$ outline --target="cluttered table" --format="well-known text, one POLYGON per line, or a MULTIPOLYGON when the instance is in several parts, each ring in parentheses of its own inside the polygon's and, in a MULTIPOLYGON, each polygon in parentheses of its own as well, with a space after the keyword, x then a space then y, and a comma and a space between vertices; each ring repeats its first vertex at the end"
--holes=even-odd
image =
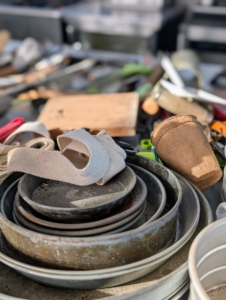
POLYGON ((226 209, 224 205, 225 195, 223 172, 226 162, 225 154, 226 120, 224 76, 225 66, 202 63, 195 52, 188 50, 176 52, 171 57, 164 55, 159 57, 97 51, 84 51, 68 45, 58 46, 42 44, 31 38, 20 41, 11 40, 8 32, 2 31, 0 35, 0 103, 0 181, 0 211, 0 299, 55 299, 180 299, 189 290, 191 299, 217 299, 224 294, 224 288, 214 289, 224 284, 224 266, 225 226, 226 209))

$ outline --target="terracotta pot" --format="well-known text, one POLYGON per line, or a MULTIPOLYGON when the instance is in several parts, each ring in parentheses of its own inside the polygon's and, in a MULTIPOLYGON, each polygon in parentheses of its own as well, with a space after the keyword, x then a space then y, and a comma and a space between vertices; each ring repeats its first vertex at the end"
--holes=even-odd
POLYGON ((196 119, 196 117, 189 115, 179 115, 170 118, 158 125, 153 132, 151 137, 153 145, 157 147, 157 152, 161 159, 172 169, 184 176, 195 184, 201 190, 208 188, 217 182, 222 177, 222 172, 215 156, 203 132, 201 124, 196 119))

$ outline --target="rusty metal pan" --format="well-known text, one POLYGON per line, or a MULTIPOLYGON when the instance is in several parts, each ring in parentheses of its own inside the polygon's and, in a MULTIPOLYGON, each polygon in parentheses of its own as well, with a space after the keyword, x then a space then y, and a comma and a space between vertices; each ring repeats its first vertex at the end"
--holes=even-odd
MULTIPOLYGON (((153 261, 153 257, 151 257, 142 261, 125 266, 103 270, 85 271, 67 271, 50 269, 37 267, 33 265, 16 260, 1 252, 5 251, 5 249, 1 247, 0 250, 0 261, 27 277, 41 283, 52 286, 82 289, 91 289, 109 287, 125 283, 141 277, 152 271, 153 261)), ((197 210, 197 198, 192 196, 188 189, 184 189, 184 192, 188 192, 184 195, 181 203, 179 212, 181 221, 181 228, 179 240, 176 243, 176 249, 173 247, 175 244, 164 251, 167 258, 163 257, 164 263, 168 258, 167 251, 172 255, 178 251, 190 238, 195 229, 194 222, 197 218, 196 214, 199 214, 199 210, 197 210), (191 234, 184 239, 191 225, 193 228, 191 234), (178 243, 182 238, 183 241, 182 246, 178 243), (190 214, 186 213, 190 210, 190 214)), ((158 280, 151 281, 149 289, 155 293, 158 297, 151 297, 153 299, 162 300, 161 293, 164 292, 166 287, 171 287, 172 292, 179 287, 188 277, 187 262, 179 268, 163 278, 158 280)), ((206 226, 210 222, 212 221, 212 217, 208 202, 200 193, 199 198, 201 206, 201 217, 199 223, 199 230, 206 226)), ((137 299, 138 292, 134 292, 131 297, 125 299, 137 299)), ((175 254, 176 259, 178 259, 177 264, 180 264, 180 259, 179 254, 175 254)), ((167 262, 160 268, 167 268, 167 262)), ((145 293, 145 287, 138 293, 145 293)), ((142 299, 151 299, 149 295, 148 298, 143 297, 142 299)), ((158 253, 157 259, 161 259, 158 253)), ((168 290, 166 296, 171 292, 168 290)), ((186 246, 186 251, 188 251, 186 246)))
POLYGON ((53 181, 27 174, 22 177, 19 183, 18 190, 23 199, 36 211, 43 215, 56 220, 64 221, 64 222, 76 220, 93 220, 105 216, 122 204, 126 196, 131 192, 135 185, 136 181, 136 176, 132 170, 128 167, 126 168, 109 181, 104 186, 100 186, 95 184, 87 186, 78 186, 61 182, 53 181), (34 195, 36 195, 35 202, 33 199, 34 195))
POLYGON ((150 172, 138 166, 131 164, 126 164, 134 171, 136 175, 143 179, 147 187, 148 191, 147 196, 147 200, 153 205, 155 210, 155 214, 150 218, 149 219, 146 224, 148 224, 152 222, 158 218, 162 213, 165 207, 166 203, 166 192, 163 185, 159 179, 154 175, 150 172))
MULTIPOLYGON (((144 186, 144 182, 138 179, 134 188, 126 197, 122 205, 105 218, 100 220, 91 222, 73 223, 60 223, 54 220, 44 217, 36 212, 20 197, 16 197, 15 203, 18 211, 24 218, 33 223, 40 226, 50 228, 64 230, 82 230, 96 228, 105 226, 124 220, 122 225, 126 223, 126 218, 129 217, 135 213, 141 208, 144 203, 145 199, 144 190, 147 188, 144 186)), ((156 206, 158 203, 158 196, 153 195, 152 200, 153 206, 156 206)), ((155 192, 152 189, 151 192, 155 192)))
MULTIPOLYGON (((59 237, 36 233, 18 226, 12 222, 12 210, 8 210, 7 217, 0 214, 0 225, 2 233, 11 245, 26 256, 43 263, 49 266, 67 269, 91 270, 117 267, 126 265, 141 261, 150 257, 157 258, 165 255, 164 249, 172 244, 174 239, 177 220, 177 211, 181 201, 182 193, 181 187, 176 177, 172 172, 165 168, 165 173, 168 173, 168 186, 170 186, 170 181, 177 187, 172 195, 174 204, 167 214, 155 221, 143 227, 115 234, 96 237, 75 238, 59 237), (173 222, 176 226, 171 226, 173 222), (173 219, 172 214, 176 215, 173 219), (16 242, 20 239, 20 243, 16 242), (175 207, 177 208, 175 213, 175 207)), ((3 197, 8 197, 8 204, 14 200, 17 188, 15 185, 6 190, 3 197)))
POLYGON ((63 230, 57 230, 51 229, 37 225, 27 220, 22 216, 20 214, 17 210, 17 209, 14 205, 14 213, 13 217, 16 224, 20 226, 31 230, 37 232, 51 235, 69 237, 81 237, 98 235, 115 233, 122 232, 133 225, 135 223, 140 219, 143 214, 145 210, 145 205, 142 206, 142 207, 138 209, 135 213, 124 219, 123 220, 107 226, 96 228, 98 229, 76 230, 69 230, 71 231, 63 230))
POLYGON ((127 230, 131 230, 133 228, 138 228, 139 226, 139 220, 141 219, 145 212, 146 208, 146 201, 141 211, 138 216, 137 216, 132 220, 126 224, 120 227, 105 233, 103 233, 103 235, 107 235, 112 234, 123 232, 127 230))
POLYGON ((177 200, 177 196, 176 196, 179 192, 177 183, 175 180, 176 176, 167 168, 161 164, 158 163, 141 156, 135 155, 137 156, 128 156, 126 162, 137 166, 140 167, 153 174, 160 180, 163 185, 167 195, 167 199, 164 212, 165 212, 169 209, 171 213, 174 217, 176 215, 179 207, 177 200))

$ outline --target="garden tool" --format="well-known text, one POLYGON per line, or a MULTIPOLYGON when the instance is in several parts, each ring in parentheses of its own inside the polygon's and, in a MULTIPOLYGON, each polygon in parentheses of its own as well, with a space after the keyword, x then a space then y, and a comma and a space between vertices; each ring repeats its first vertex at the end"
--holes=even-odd
POLYGON ((211 129, 221 134, 222 134, 222 136, 226 138, 226 121, 221 122, 219 121, 213 121, 211 124, 211 129))
POLYGON ((23 118, 16 118, 14 119, 2 127, 0 129, 0 143, 3 143, 10 134, 11 134, 22 125, 25 121, 23 118))
POLYGON ((138 150, 137 155, 145 157, 151 160, 156 161, 160 163, 161 163, 161 161, 158 156, 156 151, 156 147, 154 146, 153 145, 150 139, 145 139, 141 140, 140 144, 141 148, 145 151, 139 151, 138 150))
POLYGON ((160 87, 160 89, 154 93, 153 93, 151 97, 147 98, 144 102, 142 108, 143 106, 144 111, 151 115, 155 115, 158 111, 158 106, 171 113, 175 115, 186 114, 190 114, 196 116, 198 121, 202 123, 202 122, 206 122, 210 123, 212 121, 213 117, 213 116, 208 110, 194 102, 189 102, 186 100, 180 97, 174 95, 165 90, 160 87))
POLYGON ((225 166, 226 160, 225 154, 224 152, 216 141, 215 142, 212 136, 212 129, 211 131, 212 124, 211 127, 206 123, 204 123, 202 124, 203 130, 206 136, 208 141, 216 154, 216 155, 221 167, 223 167, 225 166))
POLYGON ((199 71, 199 59, 197 54, 193 51, 189 49, 184 49, 176 52, 171 56, 171 60, 173 65, 176 69, 183 82, 185 86, 191 86, 197 88, 201 88, 203 85, 203 81, 201 73, 199 71))
POLYGON ((10 34, 9 32, 5 30, 1 30, 0 33, 0 54, 2 53, 4 49, 10 38, 10 34))
POLYGON ((86 69, 90 69, 88 68, 92 67, 95 63, 96 62, 90 59, 88 59, 67 67, 61 70, 58 70, 49 74, 45 77, 43 77, 27 83, 22 83, 15 86, 11 87, 4 91, 0 94, 0 104, 1 102, 0 111, 0 116, 2 115, 9 109, 11 101, 12 101, 13 97, 30 90, 34 88, 37 88, 41 86, 44 86, 53 81, 64 77, 64 79, 71 74, 86 69))
POLYGON ((173 65, 170 59, 166 56, 164 56, 161 61, 161 65, 162 67, 165 71, 169 77, 172 82, 177 86, 182 88, 184 87, 184 83, 180 76, 179 75, 177 71, 173 65))
POLYGON ((149 96, 157 82, 162 78, 164 74, 164 70, 161 65, 156 65, 153 70, 148 79, 146 83, 137 89, 137 93, 139 94, 140 99, 144 99, 149 96))
POLYGON ((26 38, 16 50, 12 63, 9 67, 6 67, 0 70, 0 75, 1 77, 19 73, 25 70, 32 64, 40 58, 42 54, 42 50, 40 45, 39 45, 37 41, 32 38, 26 38))
POLYGON ((181 87, 174 84, 163 79, 160 80, 160 85, 165 89, 171 93, 179 97, 191 99, 194 99, 201 102, 212 104, 219 104, 226 105, 226 100, 220 97, 214 95, 208 92, 198 89, 187 87, 181 87))

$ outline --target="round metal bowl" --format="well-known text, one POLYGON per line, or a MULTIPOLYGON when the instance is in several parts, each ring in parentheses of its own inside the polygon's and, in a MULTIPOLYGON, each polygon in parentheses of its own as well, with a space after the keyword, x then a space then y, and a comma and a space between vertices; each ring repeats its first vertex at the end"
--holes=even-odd
POLYGON ((134 171, 136 175, 143 179, 147 187, 148 191, 147 195, 147 199, 149 203, 153 205, 155 212, 155 214, 145 223, 148 224, 152 222, 157 219, 162 213, 165 207, 166 203, 166 192, 160 180, 154 175, 150 172, 138 166, 131 164, 128 163, 129 167, 134 171))
POLYGON ((33 223, 26 219, 18 212, 16 207, 14 205, 14 213, 13 218, 15 222, 15 224, 19 225, 20 227, 27 228, 33 231, 51 235, 69 237, 79 237, 92 236, 105 234, 109 234, 121 232, 132 226, 135 223, 141 218, 145 210, 145 204, 142 204, 144 205, 140 208, 134 213, 128 217, 125 218, 118 222, 105 226, 92 229, 82 230, 64 230, 50 229, 33 223))
POLYGON ((0 254, 0 260, 4 263, 18 271, 24 275, 36 281, 49 285, 63 287, 82 289, 92 289, 118 285, 141 277, 149 273, 161 265, 182 247, 187 242, 194 231, 197 225, 199 217, 199 202, 192 188, 184 184, 183 187, 184 193, 179 212, 181 223, 180 234, 176 243, 159 253, 153 256, 135 263, 132 263, 128 265, 106 269, 90 271, 65 271, 42 268, 16 261, 16 260, 0 254), (192 213, 187 214, 187 210, 192 213))
POLYGON ((221 286, 225 286, 226 278, 226 237, 225 233, 226 231, 226 219, 222 219, 217 221, 210 225, 201 232, 196 238, 191 247, 189 254, 189 272, 191 280, 190 291, 189 299, 193 300, 210 299, 207 292, 213 289, 215 289, 221 286))
POLYGON ((144 169, 150 172, 156 176, 161 182, 163 185, 167 195, 167 199, 165 208, 165 212, 166 211, 171 208, 172 214, 176 215, 178 210, 179 204, 178 206, 177 196, 180 192, 178 189, 177 179, 173 172, 161 164, 141 156, 135 155, 137 156, 128 156, 126 162, 135 165, 144 169))
MULTIPOLYGON (((21 216, 22 216, 29 221, 35 224, 40 226, 54 229, 65 230, 83 230, 97 228, 109 225, 124 220, 128 217, 135 213, 141 208, 144 203, 145 199, 145 195, 144 191, 146 190, 146 186, 143 181, 138 179, 133 189, 126 197, 122 205, 105 218, 100 220, 88 222, 76 223, 78 222, 68 223, 60 223, 55 220, 50 219, 41 215, 35 211, 18 195, 15 199, 15 204, 17 209, 21 216)), ((154 195, 153 199, 152 197, 153 202, 158 201, 158 198, 154 195)), ((155 203, 152 204, 155 205, 155 203)))
MULTIPOLYGON (((36 211, 43 215, 56 220, 64 221, 64 222, 76 220, 94 220, 105 216, 114 210, 122 204, 126 196, 131 192, 135 185, 136 181, 136 177, 133 171, 128 166, 126 168, 109 181, 103 186, 95 184, 88 186, 78 186, 61 182, 53 181, 27 174, 22 177, 18 186, 19 193, 24 200, 36 211), (42 201, 47 204, 41 204, 32 200, 33 194, 40 187, 49 185, 48 184, 55 183, 56 187, 49 190, 48 197, 45 198, 46 190, 42 187, 42 201), (63 195, 59 196, 60 188, 63 188, 63 195), (56 207, 60 204, 64 205, 66 207, 56 207), (53 206, 48 206, 48 203, 52 203, 53 206), (65 196, 65 190, 67 190, 67 195, 65 196), (65 199, 59 198, 61 196, 65 199)), ((40 192, 38 196, 40 197, 40 192)))
MULTIPOLYGON (((161 251, 172 243, 175 235, 175 226, 172 226, 172 223, 176 224, 177 220, 177 211, 181 201, 182 191, 179 183, 175 175, 170 171, 165 168, 165 173, 168 173, 169 182, 167 186, 170 186, 170 180, 176 187, 175 191, 172 195, 174 205, 168 213, 161 218, 143 227, 121 233, 96 237, 76 238, 70 238, 55 236, 45 235, 22 228, 13 223, 12 210, 5 208, 7 218, 0 213, 0 225, 2 233, 10 245, 32 259, 57 268, 86 270, 103 269, 127 265, 144 259, 154 255, 161 256, 161 251)), ((13 202, 18 187, 14 184, 5 191, 3 198, 7 197, 9 199, 3 202, 9 204, 13 202)))

